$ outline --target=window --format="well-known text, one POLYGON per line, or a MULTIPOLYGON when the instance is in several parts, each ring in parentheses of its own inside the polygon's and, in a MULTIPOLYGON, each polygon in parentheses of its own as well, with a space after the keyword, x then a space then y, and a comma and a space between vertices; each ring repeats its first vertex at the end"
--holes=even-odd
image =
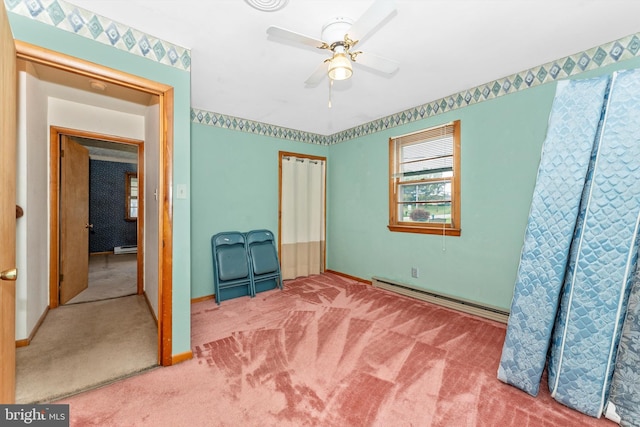
POLYGON ((460 120, 407 135, 390 138, 389 143, 390 186, 389 191, 390 210, 389 229, 392 231, 460 236, 460 120))
POLYGON ((136 221, 138 216, 138 183, 137 172, 125 172, 125 206, 126 204, 125 219, 127 221, 136 221))

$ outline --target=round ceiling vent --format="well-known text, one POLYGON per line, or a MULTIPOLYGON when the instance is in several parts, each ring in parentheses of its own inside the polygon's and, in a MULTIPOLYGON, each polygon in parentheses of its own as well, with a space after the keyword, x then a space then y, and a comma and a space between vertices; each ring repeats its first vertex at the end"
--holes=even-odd
POLYGON ((288 0, 245 0, 245 2, 254 8, 258 10, 267 12, 271 12, 279 10, 283 8, 288 4, 288 0))

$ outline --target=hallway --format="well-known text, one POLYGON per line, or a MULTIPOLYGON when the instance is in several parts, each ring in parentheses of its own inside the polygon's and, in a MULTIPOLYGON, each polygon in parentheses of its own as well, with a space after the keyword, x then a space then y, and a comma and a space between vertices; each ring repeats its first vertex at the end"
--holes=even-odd
POLYGON ((67 302, 67 304, 71 304, 101 300, 137 294, 137 254, 110 254, 92 254, 89 258, 89 279, 88 288, 67 302))
POLYGON ((29 345, 16 349, 16 403, 33 403, 48 402, 111 382, 157 366, 158 339, 157 326, 143 295, 133 295, 89 303, 65 305, 50 311, 29 345))

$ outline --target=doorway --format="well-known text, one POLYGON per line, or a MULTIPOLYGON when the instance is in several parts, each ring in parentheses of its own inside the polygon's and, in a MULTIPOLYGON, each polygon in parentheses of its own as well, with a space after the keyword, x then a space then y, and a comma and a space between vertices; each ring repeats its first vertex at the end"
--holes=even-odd
MULTIPOLYGON (((148 289, 155 289, 156 296, 152 302, 157 308, 158 334, 158 363, 166 366, 172 364, 172 272, 171 268, 172 252, 172 225, 171 216, 172 204, 170 188, 172 180, 173 120, 173 89, 169 86, 107 68, 82 60, 25 43, 16 40, 17 58, 31 63, 43 65, 55 70, 67 73, 68 84, 76 84, 80 80, 88 85, 90 80, 106 83, 121 90, 129 90, 153 96, 157 98, 156 117, 159 127, 155 130, 157 150, 156 163, 152 166, 157 172, 157 187, 152 191, 157 201, 157 222, 155 230, 147 235, 155 236, 155 244, 147 245, 150 253, 156 256, 157 266, 154 271, 145 271, 155 279, 147 283, 148 289)), ((50 233, 49 268, 49 294, 56 294, 60 270, 58 262, 59 252, 58 233, 50 233)), ((51 224, 58 224, 59 219, 57 194, 57 184, 49 182, 50 203, 49 218, 51 224)), ((51 176, 56 176, 59 162, 50 160, 51 176)), ((49 309, 56 308, 59 304, 55 297, 51 302, 49 309)), ((139 268, 138 275, 143 274, 143 269, 139 268)), ((144 252, 140 250, 140 258, 144 257, 144 252)), ((147 263, 142 266, 149 270, 147 263)), ((58 131, 52 128, 51 133, 58 131)))
POLYGON ((326 193, 326 157, 280 151, 279 156, 279 250, 283 280, 323 273, 325 269, 326 193))
POLYGON ((60 279, 58 285, 59 292, 50 294, 51 299, 58 298, 54 304, 71 304, 97 301, 138 294, 148 298, 144 291, 143 273, 144 269, 144 145, 143 141, 120 138, 75 130, 59 129, 51 135, 60 139, 51 143, 51 158, 59 157, 61 174, 58 180, 60 238, 59 257, 60 279), (72 243, 65 237, 65 229, 74 229, 72 243), (82 175, 79 183, 71 181, 75 175, 82 175), (57 154, 63 152, 71 152, 62 157, 57 154), (82 242, 78 238, 79 234, 83 236, 82 242), (74 172, 65 174, 65 169, 74 172))
MULTIPOLYGON (((51 224, 52 241, 58 241, 59 270, 60 274, 56 292, 50 292, 50 305, 60 306, 49 311, 29 345, 18 349, 16 356, 16 402, 21 403, 49 402, 154 368, 158 363, 157 343, 158 339, 157 319, 145 292, 142 272, 145 268, 144 255, 144 146, 143 141, 65 128, 51 127, 50 154, 52 174, 48 177, 51 187, 50 198, 58 203, 57 221, 51 224), (110 245, 112 256, 133 256, 134 270, 130 295, 113 297, 113 292, 106 292, 106 298, 87 298, 87 295, 105 296, 104 289, 96 293, 90 281, 90 261, 92 248, 99 248, 104 239, 92 244, 91 233, 115 236, 119 234, 104 216, 119 218, 111 224, 125 223, 133 229, 133 235, 110 245), (114 254, 114 245, 122 246, 132 242, 136 253, 122 255, 114 254), (103 211, 96 215, 88 214, 95 210, 103 211), (131 197, 126 200, 127 189, 131 197), (96 198, 103 204, 94 203, 96 198)), ((109 271, 109 289, 122 276, 109 271)))

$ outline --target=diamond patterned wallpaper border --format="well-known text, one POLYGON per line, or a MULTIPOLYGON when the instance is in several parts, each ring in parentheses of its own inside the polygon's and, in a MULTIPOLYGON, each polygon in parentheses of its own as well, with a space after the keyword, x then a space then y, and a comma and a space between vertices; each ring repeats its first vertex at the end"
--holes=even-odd
POLYGON ((324 145, 331 145, 433 116, 543 84, 567 78, 574 75, 638 56, 640 51, 640 32, 618 40, 554 61, 473 88, 388 116, 327 136, 288 129, 196 109, 192 109, 192 122, 299 141, 324 145))
POLYGON ((191 122, 196 123, 223 128, 279 138, 301 142, 323 145, 327 145, 327 136, 268 124, 217 113, 210 112, 203 110, 191 108, 191 122))
POLYGON ((81 8, 77 7, 62 0, 4 0, 7 10, 11 12, 99 42, 148 59, 186 71, 190 71, 191 63, 191 55, 190 50, 159 39, 81 8))

